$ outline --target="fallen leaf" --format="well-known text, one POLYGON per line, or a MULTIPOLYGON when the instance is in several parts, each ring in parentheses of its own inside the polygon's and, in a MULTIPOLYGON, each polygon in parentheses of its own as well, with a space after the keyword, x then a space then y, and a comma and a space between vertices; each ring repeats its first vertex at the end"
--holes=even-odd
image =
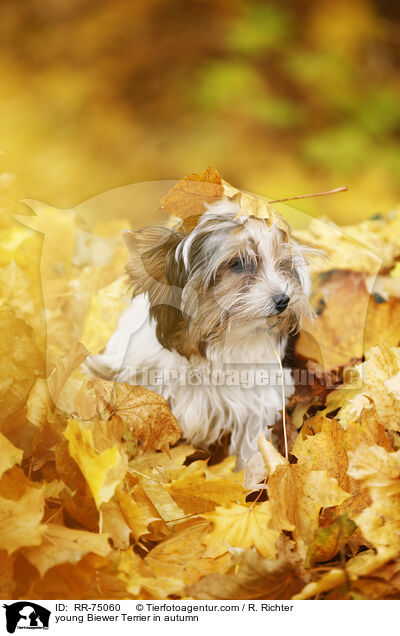
POLYGON ((106 556, 110 553, 111 548, 108 542, 108 536, 103 534, 99 534, 67 528, 63 526, 52 524, 48 524, 43 534, 41 544, 36 547, 29 548, 25 548, 23 552, 26 557, 38 570, 42 578, 47 570, 55 566, 66 562, 74 564, 81 560, 83 556, 91 552, 98 554, 102 556, 106 556))
POLYGON ((380 422, 387 430, 400 431, 400 399, 397 398, 395 393, 385 383, 400 372, 400 365, 396 354, 400 349, 390 348, 386 343, 382 342, 379 346, 372 348, 369 359, 362 365, 362 369, 364 377, 365 387, 362 393, 373 401, 380 422))
POLYGON ((23 456, 23 451, 17 448, 0 432, 0 480, 3 474, 3 473, 16 464, 20 464, 23 456))
POLYGON ((53 364, 54 367, 48 379, 48 386, 51 397, 54 403, 57 405, 58 398, 64 385, 73 372, 83 361, 90 352, 80 342, 76 342, 71 351, 61 357, 54 359, 53 364))
POLYGON ((95 293, 91 296, 89 308, 86 314, 81 340, 83 344, 92 355, 101 352, 114 332, 116 331, 121 313, 127 308, 128 301, 127 296, 127 285, 125 277, 121 277, 95 293))
POLYGON ((266 558, 274 558, 276 554, 276 543, 280 535, 280 531, 273 528, 271 523, 273 514, 270 501, 246 506, 234 504, 228 508, 218 507, 214 512, 204 513, 199 516, 213 522, 214 528, 203 540, 210 550, 214 556, 225 553, 229 547, 248 548, 254 547, 266 558))
POLYGON ((187 590, 188 595, 193 598, 206 600, 213 599, 289 599, 302 589, 307 579, 307 575, 301 567, 301 559, 291 551, 280 545, 277 559, 264 559, 257 551, 248 549, 242 551, 233 557, 235 568, 234 572, 225 574, 213 573, 203 577, 196 583, 189 586, 187 590))
POLYGON ((153 522, 162 520, 156 509, 139 484, 133 489, 131 493, 127 492, 120 487, 117 490, 116 494, 124 517, 136 541, 138 541, 142 536, 150 533, 149 525, 153 522))
POLYGON ((332 273, 324 283, 324 292, 325 304, 322 313, 314 323, 305 322, 296 344, 296 351, 299 356, 317 362, 317 367, 322 369, 326 372, 341 366, 350 364, 356 360, 361 360, 363 353, 363 345, 369 297, 363 276, 355 273, 332 273), (351 311, 347 310, 351 305, 351 311))
POLYGON ((334 558, 338 551, 348 543, 357 527, 354 521, 350 519, 347 513, 336 518, 329 526, 319 527, 316 532, 315 537, 307 552, 306 564, 309 568, 317 562, 329 561, 334 558))
POLYGON ((53 405, 49 391, 47 380, 44 378, 38 378, 30 391, 27 401, 27 406, 26 417, 33 425, 39 429, 43 427, 47 421, 49 409, 51 409, 53 405))
POLYGON ((297 552, 304 558, 308 548, 314 539, 319 523, 319 513, 322 508, 336 506, 340 504, 348 498, 349 494, 339 487, 336 479, 328 476, 326 471, 311 469, 311 462, 301 462, 291 465, 279 465, 268 480, 268 493, 270 502, 273 527, 283 530, 291 530, 295 539, 297 552))
POLYGON ((132 547, 121 553, 119 568, 119 576, 126 585, 127 591, 135 597, 140 597, 142 591, 152 598, 159 599, 163 599, 169 596, 178 594, 182 589, 182 579, 167 576, 163 577, 159 576, 155 576, 150 567, 138 555, 133 552, 132 547))
POLYGON ((75 460, 87 481, 97 506, 99 509, 103 502, 107 502, 113 496, 115 489, 124 477, 127 468, 126 461, 122 454, 120 449, 116 446, 107 449, 100 453, 94 448, 91 429, 87 427, 87 423, 77 420, 69 419, 67 428, 64 432, 64 437, 68 440, 70 456, 75 460))
POLYGON ((46 531, 47 526, 41 523, 43 517, 45 504, 44 487, 40 488, 32 488, 27 489, 24 493, 17 501, 0 496, 0 543, 3 549, 10 554, 22 547, 40 545, 43 533, 46 531))
POLYGON ((109 536, 111 539, 115 548, 123 550, 128 548, 130 544, 130 534, 131 530, 121 509, 119 501, 112 498, 108 502, 104 502, 101 506, 100 512, 101 516, 101 523, 102 533, 109 536))
POLYGON ((98 379, 92 379, 88 385, 94 387, 101 410, 105 409, 110 417, 119 417, 132 433, 134 440, 140 439, 143 449, 161 450, 168 451, 169 445, 176 443, 180 436, 180 431, 175 418, 170 411, 166 400, 161 396, 143 387, 120 383, 115 383, 98 379))
POLYGON ((175 530, 172 536, 161 542, 149 552, 144 561, 157 577, 173 576, 177 580, 182 580, 182 593, 185 586, 190 585, 203 576, 211 572, 224 572, 231 566, 231 556, 226 554, 216 558, 207 557, 207 549, 202 540, 209 530, 210 523, 196 520, 193 524, 186 528, 175 530))
POLYGON ((207 480, 196 475, 189 475, 179 479, 173 480, 168 487, 169 492, 173 498, 186 514, 200 513, 214 510, 217 505, 226 506, 233 502, 244 504, 245 502, 246 492, 242 486, 227 479, 209 479, 207 480))
POLYGON ((372 501, 371 505, 365 509, 357 516, 356 521, 366 539, 376 548, 379 554, 389 554, 393 556, 400 552, 400 451, 390 453, 379 445, 369 446, 362 444, 355 451, 349 452, 349 474, 367 488, 372 501))

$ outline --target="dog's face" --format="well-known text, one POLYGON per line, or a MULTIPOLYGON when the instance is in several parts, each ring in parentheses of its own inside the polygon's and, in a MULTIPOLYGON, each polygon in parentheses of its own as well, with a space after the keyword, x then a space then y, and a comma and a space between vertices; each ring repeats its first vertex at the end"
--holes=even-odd
POLYGON ((307 267, 303 248, 288 240, 286 234, 275 225, 269 226, 266 220, 245 216, 237 216, 240 211, 236 204, 225 199, 209 207, 190 232, 157 228, 125 233, 125 240, 131 253, 127 269, 132 281, 135 293, 148 293, 151 312, 157 323, 157 336, 162 345, 188 356, 195 354, 205 354, 207 346, 225 338, 227 334, 241 330, 243 335, 255 333, 259 330, 279 331, 285 334, 298 329, 303 317, 312 315, 306 289, 307 267))

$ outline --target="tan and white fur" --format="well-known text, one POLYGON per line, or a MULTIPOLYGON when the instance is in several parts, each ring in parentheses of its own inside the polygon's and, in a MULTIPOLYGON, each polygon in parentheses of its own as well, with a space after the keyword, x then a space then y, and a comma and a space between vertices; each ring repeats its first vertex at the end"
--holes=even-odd
MULTIPOLYGON (((133 384, 144 384, 167 399, 186 440, 198 447, 208 447, 226 433, 230 434, 229 452, 237 456, 237 467, 241 467, 257 450, 257 438, 275 423, 282 410, 282 390, 277 353, 283 358, 289 333, 298 330, 304 317, 313 317, 308 298, 310 286, 306 258, 307 249, 290 240, 277 225, 255 217, 240 216, 239 202, 225 198, 207 207, 191 232, 183 228, 153 227, 123 234, 131 256, 127 268, 133 288, 133 299, 103 353, 87 360, 86 368, 91 374, 133 384)), ((293 393, 293 382, 289 369, 284 369, 285 397, 293 393)))

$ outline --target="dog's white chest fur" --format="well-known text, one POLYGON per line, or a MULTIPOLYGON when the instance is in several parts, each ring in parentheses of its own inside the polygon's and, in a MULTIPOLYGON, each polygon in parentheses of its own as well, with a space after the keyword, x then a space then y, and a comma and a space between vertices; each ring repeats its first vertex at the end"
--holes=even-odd
MULTIPOLYGON (((231 434, 229 451, 237 456, 237 466, 241 467, 257 450, 257 440, 261 432, 268 433, 268 428, 274 424, 282 409, 282 381, 279 366, 274 349, 283 356, 284 343, 279 342, 279 336, 266 336, 262 329, 247 334, 245 325, 236 333, 228 333, 225 340, 209 348, 205 357, 193 357, 189 359, 162 346, 157 339, 155 321, 150 317, 148 300, 143 293, 133 299, 130 306, 121 316, 118 328, 109 341, 103 354, 87 359, 86 370, 91 374, 123 382, 142 385, 163 395, 168 401, 186 440, 198 447, 206 447, 216 441, 227 431, 231 434)), ((293 382, 289 369, 284 369, 285 396, 290 396, 293 391, 293 382)))

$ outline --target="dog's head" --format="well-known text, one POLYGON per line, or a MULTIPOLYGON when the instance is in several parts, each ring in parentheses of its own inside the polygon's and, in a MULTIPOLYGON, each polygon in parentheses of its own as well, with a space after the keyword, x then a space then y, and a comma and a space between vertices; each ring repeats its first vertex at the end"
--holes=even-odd
POLYGON ((127 268, 135 294, 146 293, 149 299, 151 313, 157 324, 157 336, 161 344, 188 357, 194 354, 204 355, 209 345, 225 338, 227 333, 242 331, 243 336, 265 329, 285 334, 299 329, 303 317, 312 317, 312 310, 308 300, 308 279, 306 257, 307 249, 290 240, 277 224, 269 225, 266 220, 249 216, 240 216, 239 204, 227 198, 208 207, 191 232, 182 228, 148 228, 135 232, 125 231, 124 238, 130 252, 130 258, 127 268))

